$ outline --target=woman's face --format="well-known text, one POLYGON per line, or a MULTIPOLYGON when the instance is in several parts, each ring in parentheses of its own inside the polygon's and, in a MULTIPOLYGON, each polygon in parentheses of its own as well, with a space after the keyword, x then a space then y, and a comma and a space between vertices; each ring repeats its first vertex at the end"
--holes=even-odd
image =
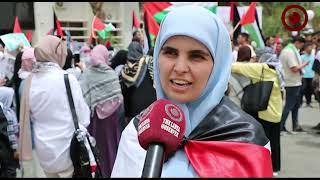
POLYGON ((177 101, 181 103, 185 103, 193 101, 197 99, 200 95, 204 88, 205 88, 212 70, 213 68, 213 59, 209 51, 203 44, 196 40, 190 37, 184 36, 174 36, 169 38, 162 47, 159 54, 159 59, 160 79, 162 87, 166 95, 171 99, 177 101))

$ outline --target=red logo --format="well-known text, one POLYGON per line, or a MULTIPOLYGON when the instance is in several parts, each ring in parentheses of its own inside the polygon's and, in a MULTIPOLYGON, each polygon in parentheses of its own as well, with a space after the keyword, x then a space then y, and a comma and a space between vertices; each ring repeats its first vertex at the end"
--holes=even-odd
POLYGON ((286 7, 282 13, 281 20, 286 29, 290 31, 299 31, 303 29, 307 24, 308 20, 308 16, 306 11, 303 7, 299 5, 294 4, 286 7), (301 18, 301 16, 303 13, 303 18, 301 18), (303 20, 303 22, 300 21, 303 20))
POLYGON ((165 107, 165 111, 168 116, 173 120, 178 122, 182 122, 181 121, 183 117, 182 116, 182 114, 179 109, 172 104, 166 104, 165 107))

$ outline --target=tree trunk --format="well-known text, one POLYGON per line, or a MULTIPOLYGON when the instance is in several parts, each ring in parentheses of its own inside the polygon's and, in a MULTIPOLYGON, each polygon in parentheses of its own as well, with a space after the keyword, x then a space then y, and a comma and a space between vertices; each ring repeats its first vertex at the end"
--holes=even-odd
POLYGON ((103 21, 105 20, 106 16, 106 15, 102 8, 104 2, 89 2, 90 5, 92 10, 93 14, 99 18, 103 21))

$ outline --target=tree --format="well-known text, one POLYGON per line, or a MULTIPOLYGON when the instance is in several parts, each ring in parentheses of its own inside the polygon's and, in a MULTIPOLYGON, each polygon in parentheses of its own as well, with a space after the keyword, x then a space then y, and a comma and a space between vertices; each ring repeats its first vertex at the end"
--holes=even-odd
MULTIPOLYGON (((279 35, 285 38, 289 37, 291 34, 291 32, 285 29, 281 21, 281 17, 282 13, 287 6, 292 4, 296 4, 301 6, 305 8, 306 10, 311 9, 314 11, 315 15, 319 14, 320 13, 320 9, 319 8, 314 6, 313 2, 263 2, 259 2, 259 3, 263 8, 263 28, 263 32, 265 37, 272 35, 279 35)), ((312 24, 315 31, 319 28, 319 17, 315 16, 312 21, 312 24)))
POLYGON ((102 20, 104 21, 106 17, 106 15, 102 8, 102 7, 104 3, 105 2, 89 2, 90 5, 92 10, 93 14, 98 17, 102 20))

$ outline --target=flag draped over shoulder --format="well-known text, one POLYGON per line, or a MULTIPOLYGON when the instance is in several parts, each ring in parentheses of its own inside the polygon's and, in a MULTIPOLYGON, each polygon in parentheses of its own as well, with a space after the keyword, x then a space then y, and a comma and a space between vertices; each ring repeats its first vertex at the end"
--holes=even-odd
POLYGON ((250 35, 250 38, 257 43, 257 47, 259 47, 260 48, 265 46, 263 37, 261 31, 261 30, 258 25, 256 12, 256 2, 252 2, 249 7, 247 11, 243 16, 241 19, 240 24, 250 35))

